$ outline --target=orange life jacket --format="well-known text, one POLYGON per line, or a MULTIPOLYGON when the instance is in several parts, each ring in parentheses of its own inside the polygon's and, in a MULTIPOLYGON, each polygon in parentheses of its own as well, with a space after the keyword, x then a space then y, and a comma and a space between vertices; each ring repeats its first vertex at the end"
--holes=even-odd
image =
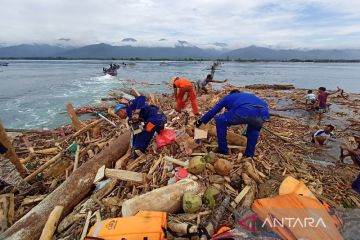
POLYGON ((259 199, 255 200, 252 206, 253 211, 257 213, 258 217, 269 226, 284 239, 289 239, 293 240, 300 239, 323 239, 336 240, 343 239, 336 225, 338 224, 328 212, 324 205, 319 200, 294 193, 290 193, 270 198, 259 199))
POLYGON ((167 220, 166 219, 166 212, 140 211, 136 215, 131 217, 117 218, 113 218, 104 220, 97 223, 91 228, 86 238, 84 238, 88 240, 92 239, 107 240, 117 240, 121 239, 132 240, 141 240, 145 239, 150 240, 165 240, 165 235, 163 231, 166 227, 167 220))

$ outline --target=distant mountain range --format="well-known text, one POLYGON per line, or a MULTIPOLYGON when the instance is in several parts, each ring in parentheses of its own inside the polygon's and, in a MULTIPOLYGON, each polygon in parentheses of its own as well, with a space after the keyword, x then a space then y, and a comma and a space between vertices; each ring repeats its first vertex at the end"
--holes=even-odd
MULTIPOLYGON (((360 60, 360 50, 356 49, 344 49, 338 50, 334 49, 324 50, 304 50, 292 49, 282 50, 253 46, 231 50, 226 49, 227 43, 213 43, 201 48, 184 41, 179 40, 166 46, 152 46, 146 47, 138 45, 137 39, 127 38, 121 41, 126 45, 116 46, 103 43, 84 46, 82 47, 67 47, 53 46, 45 44, 24 44, 6 47, 0 47, 0 57, 3 58, 93 58, 103 58, 107 59, 114 58, 129 58, 152 59, 183 59, 187 58, 204 59, 257 60, 274 60, 278 61, 295 59, 304 60, 316 60, 320 59, 329 60, 360 60)), ((166 39, 160 39, 159 42, 166 42, 166 39)))

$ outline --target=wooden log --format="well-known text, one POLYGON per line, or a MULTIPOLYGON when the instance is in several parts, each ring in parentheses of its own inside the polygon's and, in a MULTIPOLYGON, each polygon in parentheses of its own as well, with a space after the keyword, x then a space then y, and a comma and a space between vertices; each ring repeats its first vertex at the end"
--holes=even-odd
POLYGON ((53 154, 59 151, 60 150, 56 147, 52 147, 54 148, 50 148, 38 150, 35 151, 36 154, 53 154))
POLYGON ((81 134, 85 132, 103 121, 102 117, 101 119, 99 119, 87 125, 76 132, 71 136, 69 137, 76 137, 81 134))
POLYGON ((61 131, 64 129, 58 130, 60 131, 54 130, 46 130, 28 129, 13 129, 5 128, 5 131, 8 132, 26 133, 33 133, 43 135, 47 135, 51 136, 56 135, 61 135, 61 131))
POLYGON ((256 183, 260 184, 264 182, 263 181, 260 177, 258 173, 258 171, 250 162, 245 159, 247 161, 243 161, 242 164, 243 164, 242 167, 243 172, 247 173, 248 177, 249 176, 256 181, 256 183))
POLYGON ((257 186, 254 180, 247 175, 246 173, 242 173, 242 178, 245 184, 250 187, 249 191, 247 193, 244 197, 243 203, 240 205, 242 209, 243 208, 249 209, 251 206, 255 198, 257 187, 257 186))
POLYGON ((4 195, 0 195, 0 233, 5 231, 8 227, 8 208, 9 206, 7 196, 6 194, 2 194, 4 195))
POLYGON ((59 153, 44 164, 41 166, 36 170, 25 178, 24 180, 28 182, 32 180, 35 176, 47 168, 58 160, 63 156, 63 152, 61 152, 59 153))
POLYGON ((245 186, 242 190, 237 196, 233 202, 231 204, 232 207, 235 208, 236 208, 236 207, 247 193, 249 191, 251 187, 249 186, 245 186))
POLYGON ((84 240, 87 234, 88 229, 90 221, 91 215, 92 215, 92 211, 89 211, 87 215, 83 230, 81 235, 80 240, 84 240))
MULTIPOLYGON (((247 138, 244 136, 228 131, 227 134, 227 141, 230 145, 231 144, 239 146, 246 146, 247 142, 247 138)), ((202 125, 200 128, 204 130, 207 130, 209 135, 212 136, 217 136, 216 127, 210 124, 206 124, 208 125, 202 125)))
POLYGON ((202 186, 195 181, 188 179, 184 179, 174 184, 159 188, 147 193, 135 197, 126 201, 122 205, 122 213, 123 217, 135 215, 138 211, 142 210, 157 211, 164 211, 170 213, 174 213, 181 209, 182 203, 182 196, 186 191, 190 191, 199 192, 202 186))
MULTIPOLYGON (((216 228, 219 223, 219 222, 223 217, 230 203, 230 196, 226 196, 220 206, 214 211, 210 221, 208 223, 205 227, 210 236, 214 234, 216 230, 216 228)), ((200 240, 206 240, 208 239, 206 235, 202 235, 200 238, 200 240)))
POLYGON ((23 138, 22 138, 26 146, 31 154, 34 153, 34 150, 29 141, 27 136, 25 135, 24 134, 23 138))
POLYGON ((197 226, 193 225, 189 226, 189 224, 185 223, 178 222, 174 221, 169 221, 168 224, 168 228, 172 230, 174 232, 181 236, 182 235, 184 235, 188 233, 196 233, 198 230, 197 226))
POLYGON ((24 177, 27 171, 23 164, 20 161, 9 139, 6 133, 1 121, 0 122, 0 143, 2 143, 7 149, 7 151, 4 156, 10 160, 14 165, 22 177, 24 177))
POLYGON ((107 178, 111 178, 120 180, 134 182, 139 183, 143 183, 145 179, 145 174, 136 172, 123 170, 117 169, 105 169, 105 175, 107 178))
POLYGON ((34 240, 39 238, 42 229, 47 219, 47 217, 56 205, 64 206, 62 217, 68 214, 89 192, 93 186, 93 180, 99 167, 103 165, 110 167, 113 161, 119 159, 127 150, 131 132, 127 131, 115 140, 113 142, 110 146, 106 148, 96 156, 83 164, 64 182, 41 202, 30 211, 7 230, 7 231, 0 235, 0 239, 11 239, 15 240, 20 239, 34 240))
POLYGON ((173 158, 168 156, 165 156, 163 159, 168 162, 170 162, 183 167, 187 167, 189 165, 184 162, 173 158))
POLYGON ((76 149, 74 164, 73 169, 73 173, 78 167, 79 157, 80 151, 80 147, 81 146, 77 145, 77 151, 76 149))
POLYGON ((59 222, 59 220, 63 211, 64 207, 62 206, 55 206, 55 207, 52 212, 51 212, 47 221, 42 231, 42 233, 39 239, 40 240, 51 240, 59 222))
POLYGON ((66 104, 67 112, 72 122, 72 124, 73 128, 77 131, 81 129, 86 125, 80 121, 77 116, 73 107, 71 103, 66 104))

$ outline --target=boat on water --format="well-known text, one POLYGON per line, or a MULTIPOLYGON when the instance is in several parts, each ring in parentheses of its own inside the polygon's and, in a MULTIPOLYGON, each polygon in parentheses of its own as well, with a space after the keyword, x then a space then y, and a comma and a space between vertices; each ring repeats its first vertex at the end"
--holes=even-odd
POLYGON ((110 68, 106 69, 108 68, 103 68, 103 72, 106 76, 106 74, 113 76, 117 76, 117 69, 115 68, 110 68))
POLYGON ((3 62, 5 63, 0 63, 0 66, 8 66, 9 63, 3 62))
POLYGON ((107 68, 103 67, 103 73, 106 74, 113 76, 117 76, 117 69, 121 68, 119 67, 121 66, 117 64, 113 64, 111 63, 109 68, 107 68))

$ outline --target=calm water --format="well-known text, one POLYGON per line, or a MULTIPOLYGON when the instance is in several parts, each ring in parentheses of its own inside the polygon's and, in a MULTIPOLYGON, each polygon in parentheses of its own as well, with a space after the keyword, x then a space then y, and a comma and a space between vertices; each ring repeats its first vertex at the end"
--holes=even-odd
MULTIPOLYGON (((101 97, 106 97, 110 90, 128 86, 121 80, 134 79, 140 82, 157 83, 170 80, 171 76, 178 75, 185 76, 193 80, 203 79, 209 71, 210 62, 169 62, 169 66, 160 66, 159 62, 136 62, 136 66, 119 69, 117 77, 103 76, 101 67, 107 67, 108 61, 89 60, 91 61, 9 61, 9 67, 0 67, 0 117, 6 128, 50 128, 69 123, 68 115, 60 113, 65 111, 66 102, 72 102, 75 107, 98 104, 101 97)), ((301 88, 316 88, 320 86, 324 86, 331 90, 339 86, 350 92, 360 92, 360 64, 352 63, 317 64, 309 63, 226 63, 215 73, 215 79, 221 80, 227 78, 231 84, 240 86, 257 83, 289 83, 301 88)), ((156 92, 169 92, 170 90, 163 85, 145 87, 137 86, 138 90, 156 92)))

